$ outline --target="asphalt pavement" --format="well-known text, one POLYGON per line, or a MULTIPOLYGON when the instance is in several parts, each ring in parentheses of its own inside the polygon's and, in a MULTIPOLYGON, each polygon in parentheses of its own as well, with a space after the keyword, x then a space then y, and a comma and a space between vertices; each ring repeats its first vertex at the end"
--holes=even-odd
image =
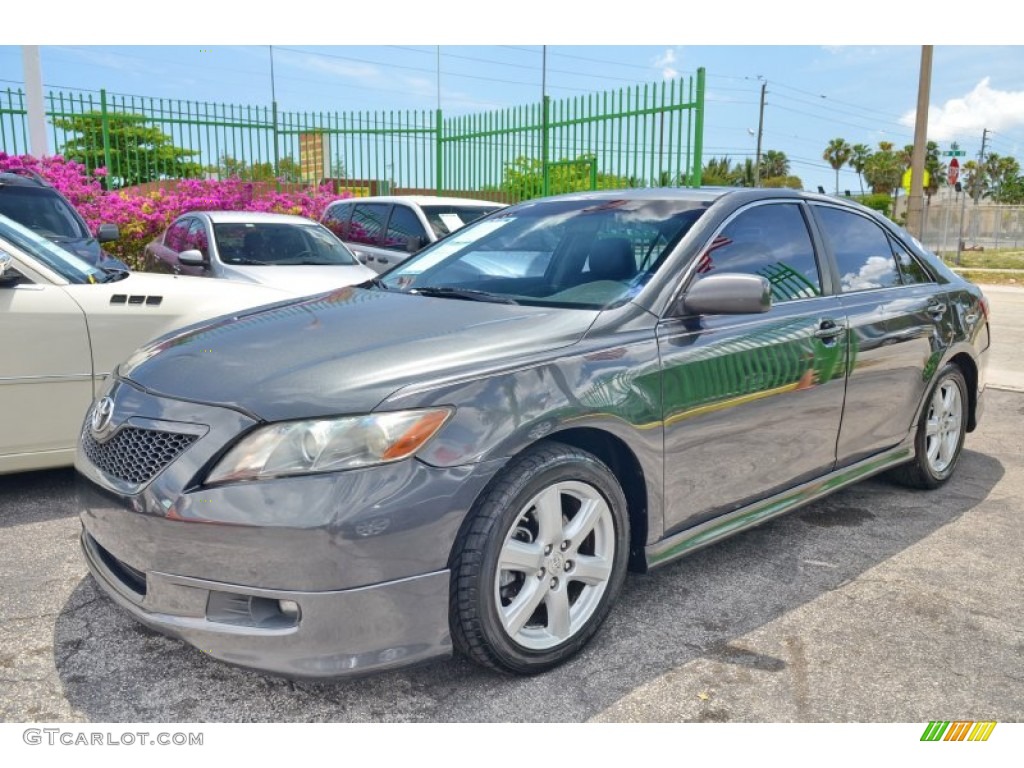
POLYGON ((1024 494, 1024 369, 1019 352, 1024 330, 1024 289, 985 288, 992 303, 994 345, 987 410, 979 430, 969 435, 956 476, 938 492, 915 492, 876 477, 647 575, 630 575, 619 603, 593 643, 571 664, 527 680, 497 675, 458 658, 365 678, 323 682, 294 682, 224 665, 191 647, 143 628, 106 598, 89 578, 79 548, 70 469, 0 477, 0 654, 0 721, 187 722, 337 721, 502 722, 661 721, 684 722, 926 722, 932 720, 1024 721, 1024 534, 1020 500, 1024 494))

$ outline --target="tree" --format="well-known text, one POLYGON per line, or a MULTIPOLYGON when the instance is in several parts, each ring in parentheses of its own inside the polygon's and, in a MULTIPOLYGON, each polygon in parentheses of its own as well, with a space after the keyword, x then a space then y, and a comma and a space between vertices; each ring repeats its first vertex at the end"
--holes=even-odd
POLYGON ((728 156, 719 158, 717 157, 710 158, 705 164, 702 173, 702 183, 707 186, 733 186, 734 170, 732 162, 728 156))
MULTIPOLYGON (((170 137, 158 128, 147 124, 145 116, 125 113, 106 115, 106 123, 110 162, 104 181, 106 188, 130 186, 161 179, 200 178, 203 172, 202 165, 190 159, 200 152, 174 146, 170 137)), ((107 165, 104 147, 104 117, 100 111, 91 111, 78 115, 53 119, 53 125, 73 135, 66 138, 61 152, 64 157, 84 165, 89 173, 107 165)))
MULTIPOLYGON (((543 194, 543 165, 540 159, 521 156, 506 165, 500 190, 511 199, 519 201, 538 197, 543 194)), ((573 161, 563 160, 549 164, 549 189, 552 194, 591 190, 591 169, 597 158, 591 155, 581 155, 573 161)), ((638 185, 637 180, 612 174, 597 172, 596 177, 596 189, 619 189, 638 185)))
POLYGON ((874 153, 865 161, 864 176, 875 194, 891 194, 898 189, 902 178, 903 167, 899 156, 893 149, 893 144, 889 142, 880 142, 878 151, 874 153))
POLYGON ((842 138, 835 138, 830 141, 823 154, 823 158, 833 169, 835 173, 835 193, 838 197, 839 191, 839 187, 838 178, 840 169, 849 162, 853 155, 853 148, 842 138))
POLYGON ((988 190, 989 184, 984 167, 974 160, 969 160, 963 164, 962 169, 964 178, 963 187, 968 195, 973 198, 976 203, 988 190))
POLYGON ((234 178, 247 181, 260 182, 271 182, 278 180, 285 182, 302 182, 302 178, 300 166, 292 157, 284 157, 279 159, 278 166, 278 174, 274 173, 273 164, 269 162, 248 164, 245 160, 237 160, 229 155, 223 155, 219 165, 208 169, 222 179, 234 178))
POLYGON ((866 164, 872 153, 869 146, 865 144, 857 144, 852 146, 851 151, 851 157, 848 162, 858 175, 861 189, 861 195, 864 196, 864 172, 866 164))
POLYGON ((789 175, 790 166, 789 161, 784 152, 773 150, 768 150, 762 154, 760 170, 760 177, 763 179, 774 177, 785 177, 789 175))
POLYGON ((995 153, 991 153, 986 157, 984 168, 987 176, 990 180, 992 198, 997 202, 1005 202, 1003 191, 1005 187, 1012 184, 1013 180, 1019 177, 1020 171, 1020 165, 1015 158, 1001 156, 995 153))

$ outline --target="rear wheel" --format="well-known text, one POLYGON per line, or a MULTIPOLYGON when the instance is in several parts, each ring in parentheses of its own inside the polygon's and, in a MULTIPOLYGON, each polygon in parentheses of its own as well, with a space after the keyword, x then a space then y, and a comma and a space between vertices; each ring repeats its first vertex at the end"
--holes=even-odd
POLYGON ((592 454, 566 445, 551 442, 537 446, 513 461, 478 502, 471 520, 458 541, 452 572, 450 619, 455 646, 476 661, 495 669, 531 675, 554 667, 577 653, 596 632, 621 588, 625 574, 629 536, 626 500, 614 474, 592 454))
POLYGON ((949 364, 940 371, 926 402, 915 440, 916 457, 913 461, 894 470, 892 475, 900 482, 913 488, 930 489, 939 487, 951 477, 959 460, 966 432, 968 399, 966 382, 961 371, 957 366, 949 364))

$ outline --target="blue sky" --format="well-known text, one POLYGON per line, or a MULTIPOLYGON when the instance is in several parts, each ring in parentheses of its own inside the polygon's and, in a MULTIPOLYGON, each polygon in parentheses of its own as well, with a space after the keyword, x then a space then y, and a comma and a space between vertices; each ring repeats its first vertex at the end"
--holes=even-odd
MULTIPOLYGON (((0 36, 0 89, 23 83, 21 43, 40 43, 44 86, 237 104, 268 105, 271 100, 270 44, 273 48, 273 90, 283 111, 431 109, 437 105, 440 52, 440 104, 446 115, 479 112, 538 101, 544 75, 542 45, 547 44, 546 89, 554 100, 694 73, 699 66, 707 71, 705 158, 726 155, 735 161, 755 156, 760 84, 767 83, 762 149, 783 150, 806 188, 833 190, 836 177, 820 155, 834 136, 876 147, 879 141, 912 144, 921 47, 918 43, 891 41, 873 31, 874 45, 857 41, 858 31, 823 30, 818 42, 806 31, 771 31, 750 18, 720 18, 680 11, 682 4, 643 4, 666 22, 652 22, 651 15, 581 20, 573 12, 527 3, 506 6, 451 2, 386 26, 370 5, 302 5, 316 10, 303 23, 239 20, 238 15, 187 2, 174 4, 182 13, 153 33, 120 15, 110 28, 86 38, 47 31, 53 41, 11 38, 22 25, 5 24, 0 36), (197 37, 188 10, 200 8, 207 29, 233 29, 220 43, 197 37), (641 38, 665 38, 665 44, 634 44, 641 38), (769 46, 753 44, 768 39, 787 43, 769 46), (369 40, 361 31, 380 26, 369 40), (687 44, 696 36, 712 45, 687 44), (723 44, 716 37, 746 44, 723 44), (124 46, 126 39, 146 44, 124 46)), ((935 42, 928 135, 945 149, 952 140, 976 158, 984 128, 990 131, 988 150, 1024 161, 1024 46, 1005 46, 996 38, 986 45, 940 44, 945 37, 959 43, 970 20, 938 2, 921 33, 935 42)), ((870 19, 883 12, 897 34, 903 22, 921 26, 919 19, 894 17, 883 5, 861 4, 856 12, 870 19)), ((841 171, 839 189, 860 189, 855 173, 841 171)), ((403 17, 402 8, 423 8, 398 4, 388 13, 403 17)), ((782 21, 786 19, 786 3, 773 5, 782 21)))

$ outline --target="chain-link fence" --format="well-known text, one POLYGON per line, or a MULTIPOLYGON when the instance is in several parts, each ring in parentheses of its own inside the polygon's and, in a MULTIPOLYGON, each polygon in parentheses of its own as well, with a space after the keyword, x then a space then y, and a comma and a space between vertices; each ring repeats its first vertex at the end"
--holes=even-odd
POLYGON ((1024 250, 1024 205, 997 205, 984 200, 976 205, 972 199, 932 202, 927 206, 921 241, 935 252, 945 254, 956 253, 958 240, 962 241, 961 250, 1024 250))

